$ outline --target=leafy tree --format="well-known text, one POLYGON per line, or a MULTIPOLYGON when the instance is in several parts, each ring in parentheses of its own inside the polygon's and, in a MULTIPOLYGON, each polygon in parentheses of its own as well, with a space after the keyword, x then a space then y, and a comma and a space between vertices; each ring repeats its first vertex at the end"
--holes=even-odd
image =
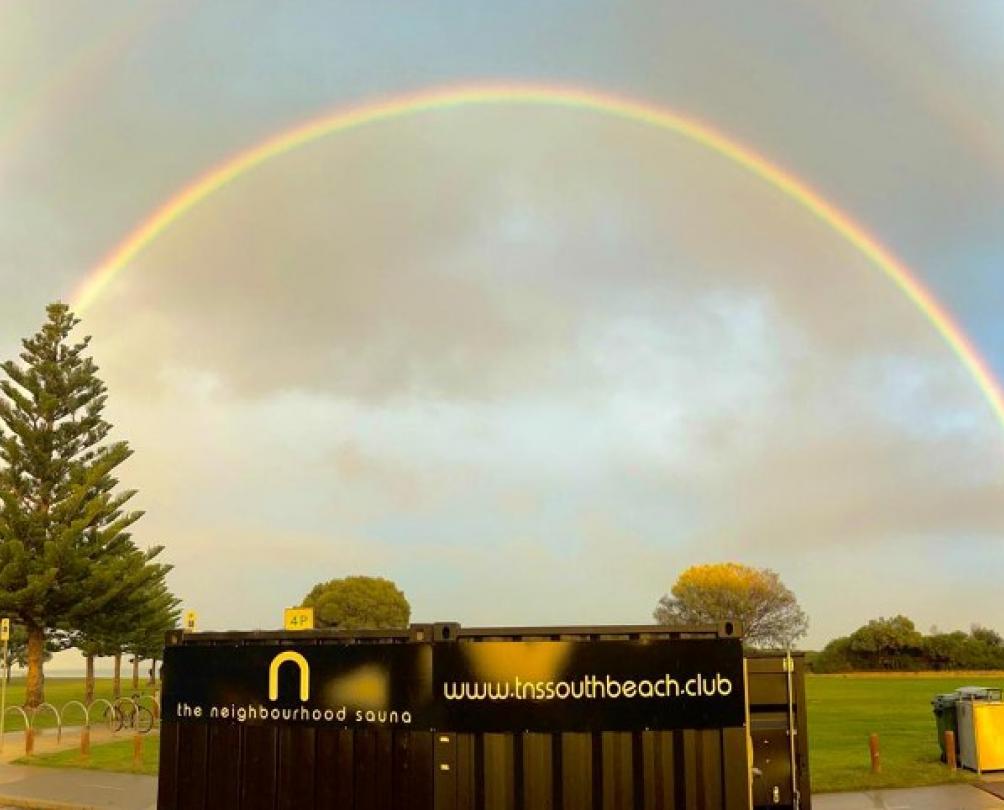
POLYGON ((911 669, 914 661, 923 653, 923 637, 909 618, 900 615, 888 619, 883 617, 869 622, 849 636, 851 651, 871 658, 879 669, 911 669))
POLYGON ((757 569, 735 563, 724 563, 693 566, 682 573, 668 595, 661 597, 654 611, 654 619, 661 624, 702 624, 730 620, 742 621, 747 643, 752 646, 782 648, 789 646, 808 631, 808 622, 793 593, 782 582, 778 574, 768 569, 757 569))
POLYGON ((970 635, 972 639, 993 648, 999 648, 1004 647, 1004 638, 993 629, 976 624, 973 624, 970 629, 970 635))
POLYGON ((109 572, 133 547, 127 530, 142 514, 124 510, 135 491, 114 492, 118 484, 113 471, 132 454, 126 442, 105 442, 111 427, 101 416, 108 396, 92 359, 84 355, 90 338, 70 344, 69 335, 78 322, 65 305, 56 303, 47 308, 47 319, 38 333, 22 341, 21 364, 10 360, 0 366, 7 378, 0 382, 0 583, 0 614, 14 617, 25 626, 27 637, 27 704, 36 705, 43 701, 42 665, 47 635, 57 630, 72 630, 74 618, 95 614, 107 605, 116 586, 109 572))
POLYGON ((302 606, 314 608, 316 626, 345 630, 374 629, 393 629, 406 628, 410 620, 411 608, 403 592, 391 581, 380 577, 351 576, 316 584, 303 601, 302 606))
POLYGON ((845 672, 854 670, 853 654, 850 650, 850 639, 846 637, 839 637, 829 642, 818 654, 813 657, 811 664, 812 672, 828 673, 845 672))
POLYGON ((868 671, 893 669, 904 670, 927 670, 1004 669, 1004 648, 996 631, 974 625, 969 634, 961 631, 941 632, 934 626, 926 637, 917 632, 912 621, 904 616, 871 620, 849 636, 834 639, 812 660, 812 672, 868 671))
POLYGON ((923 638, 920 643, 925 667, 936 670, 960 668, 967 657, 967 648, 971 640, 968 635, 960 631, 948 633, 933 633, 923 638))

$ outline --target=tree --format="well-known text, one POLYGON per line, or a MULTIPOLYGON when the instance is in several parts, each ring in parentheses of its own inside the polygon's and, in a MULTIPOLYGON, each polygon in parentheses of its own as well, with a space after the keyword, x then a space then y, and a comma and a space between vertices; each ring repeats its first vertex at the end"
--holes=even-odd
POLYGON ((335 579, 315 585, 302 602, 302 606, 314 608, 316 626, 345 630, 370 629, 399 629, 408 627, 411 611, 410 606, 403 592, 391 581, 380 577, 351 576, 341 579, 335 579))
POLYGON ((914 669, 914 661, 923 654, 923 637, 909 618, 900 615, 888 619, 883 617, 870 621, 850 635, 850 650, 860 656, 868 658, 880 669, 914 669))
POLYGON ((998 648, 1004 646, 1004 639, 999 633, 992 629, 978 624, 972 624, 970 630, 970 635, 973 640, 980 642, 992 648, 998 648))
POLYGON ((139 690, 139 664, 141 660, 148 658, 152 661, 151 673, 155 670, 156 662, 162 659, 166 633, 177 627, 180 616, 180 601, 171 594, 162 578, 152 582, 147 588, 141 613, 125 640, 124 650, 132 655, 132 687, 135 692, 139 690))
POLYGON ((46 636, 59 629, 71 630, 74 616, 92 615, 107 605, 117 585, 109 570, 134 548, 127 530, 142 514, 124 510, 135 491, 114 492, 118 484, 113 471, 132 454, 126 442, 105 442, 112 427, 101 417, 108 396, 92 359, 84 355, 90 338, 71 344, 68 337, 78 321, 63 303, 47 307, 47 319, 38 333, 22 341, 21 364, 10 360, 0 366, 7 378, 0 382, 0 585, 0 614, 14 617, 27 629, 27 705, 43 702, 42 667, 46 636))
POLYGON ((747 644, 760 647, 787 647, 807 632, 808 622, 794 595, 782 582, 776 573, 768 569, 757 569, 736 563, 696 565, 683 572, 671 589, 671 593, 660 598, 653 615, 659 624, 702 624, 731 620, 742 621, 747 644))
POLYGON ((74 619, 77 630, 75 643, 86 658, 85 704, 93 700, 94 682, 94 658, 108 656, 115 658, 113 697, 118 698, 121 694, 121 661, 123 653, 154 624, 169 621, 169 613, 173 610, 176 619, 178 602, 167 590, 165 578, 172 566, 151 562, 161 548, 157 547, 146 552, 133 549, 130 553, 122 555, 112 570, 117 587, 109 590, 109 598, 102 610, 74 619))
MULTIPOLYGON (((10 635, 7 660, 5 664, 5 670, 4 675, 5 679, 9 684, 12 669, 14 665, 23 668, 27 665, 27 633, 22 625, 12 625, 10 635)), ((47 640, 44 656, 46 662, 50 660, 53 653, 63 648, 57 643, 47 640)))

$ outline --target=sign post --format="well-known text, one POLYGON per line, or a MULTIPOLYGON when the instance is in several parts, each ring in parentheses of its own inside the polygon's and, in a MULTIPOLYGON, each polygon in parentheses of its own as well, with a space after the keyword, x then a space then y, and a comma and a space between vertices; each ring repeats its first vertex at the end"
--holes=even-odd
POLYGON ((10 618, 3 618, 0 622, 0 641, 2 641, 2 658, 3 670, 0 674, 2 681, 0 685, 0 749, 3 748, 5 728, 7 672, 8 652, 8 648, 10 635, 10 618))

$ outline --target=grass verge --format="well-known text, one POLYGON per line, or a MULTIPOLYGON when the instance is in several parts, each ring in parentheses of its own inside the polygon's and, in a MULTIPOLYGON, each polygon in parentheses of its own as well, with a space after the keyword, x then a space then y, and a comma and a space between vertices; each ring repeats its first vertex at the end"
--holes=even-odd
POLYGON ((973 781, 976 775, 962 770, 953 773, 941 762, 935 722, 930 701, 937 694, 953 691, 962 685, 1004 686, 1004 676, 982 677, 965 674, 937 675, 905 675, 901 677, 857 675, 853 677, 825 676, 807 676, 806 689, 808 706, 810 767, 813 793, 822 792, 907 787, 973 781), (868 740, 871 733, 879 734, 882 773, 871 774, 868 740))
POLYGON ((22 757, 14 762, 20 764, 57 768, 77 768, 150 775, 156 775, 158 771, 159 745, 159 736, 151 734, 144 737, 141 765, 137 768, 133 763, 133 739, 119 741, 92 746, 90 756, 82 757, 78 749, 74 749, 29 757, 22 757))

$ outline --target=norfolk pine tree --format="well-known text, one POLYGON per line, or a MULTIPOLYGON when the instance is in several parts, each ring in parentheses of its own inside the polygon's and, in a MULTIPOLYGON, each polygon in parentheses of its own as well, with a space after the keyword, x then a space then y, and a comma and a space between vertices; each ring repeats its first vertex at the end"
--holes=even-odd
POLYGON ((134 692, 139 690, 139 662, 147 657, 153 661, 152 671, 156 666, 156 662, 162 658, 166 633, 177 627, 180 616, 180 601, 170 593, 164 581, 160 579, 150 583, 143 603, 142 612, 128 634, 124 648, 132 657, 132 679, 134 692))
POLYGON ((101 416, 107 396, 93 360, 85 355, 89 338, 70 344, 69 334, 78 321, 62 303, 47 306, 47 320, 38 333, 22 341, 21 364, 10 360, 0 366, 6 377, 0 383, 0 613, 24 625, 27 633, 27 705, 43 702, 42 664, 47 633, 57 629, 72 630, 71 618, 98 610, 109 602, 109 591, 117 586, 111 573, 134 549, 127 530, 142 514, 123 510, 135 491, 114 492, 118 482, 112 472, 132 454, 125 442, 105 442, 111 427, 101 416))
POLYGON ((129 639, 136 629, 148 622, 150 614, 161 609, 165 597, 173 599, 167 591, 164 579, 172 566, 150 562, 162 549, 156 546, 145 553, 133 548, 131 552, 122 555, 111 565, 105 566, 102 573, 110 580, 106 587, 99 589, 104 591, 106 599, 99 609, 91 609, 86 614, 71 615, 72 624, 78 630, 74 635, 74 644, 86 658, 85 703, 89 704, 94 698, 94 658, 100 656, 113 656, 116 660, 116 675, 112 691, 116 698, 120 696, 120 677, 121 654, 129 639))

